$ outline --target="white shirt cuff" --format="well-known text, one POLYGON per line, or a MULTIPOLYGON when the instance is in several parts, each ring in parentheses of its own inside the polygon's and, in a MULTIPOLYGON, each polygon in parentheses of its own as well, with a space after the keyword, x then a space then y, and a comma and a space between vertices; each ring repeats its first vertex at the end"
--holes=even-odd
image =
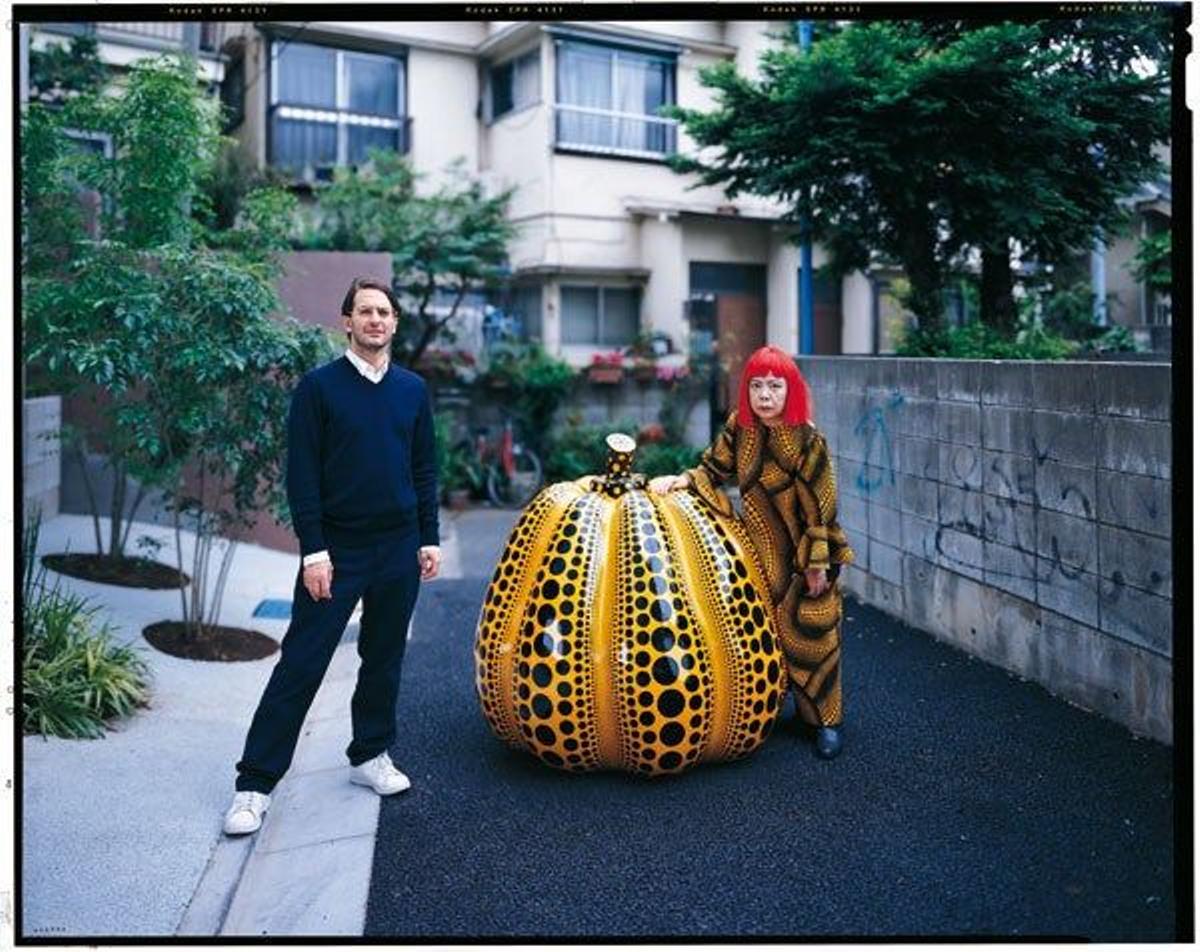
POLYGON ((327 549, 305 555, 302 561, 305 567, 318 563, 331 561, 327 549))

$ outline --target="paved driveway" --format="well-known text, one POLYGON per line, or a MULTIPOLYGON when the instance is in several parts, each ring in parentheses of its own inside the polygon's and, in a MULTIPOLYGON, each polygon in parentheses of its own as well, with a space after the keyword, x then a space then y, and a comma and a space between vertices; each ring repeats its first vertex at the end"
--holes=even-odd
MULTIPOLYGON (((365 933, 372 936, 685 936, 942 936, 1081 937, 1097 940, 1168 940, 1174 936, 1172 750, 1088 713, 862 605, 847 601, 845 684, 848 714, 846 751, 832 763, 815 759, 808 744, 782 726, 752 758, 654 782, 611 774, 576 776, 553 771, 493 740, 473 695, 471 655, 474 626, 487 578, 432 582, 422 593, 400 696, 397 760, 414 779, 414 790, 382 804, 365 933)), ((465 575, 488 573, 509 522, 491 513, 486 521, 459 523, 460 536, 480 552, 463 560, 465 575)))

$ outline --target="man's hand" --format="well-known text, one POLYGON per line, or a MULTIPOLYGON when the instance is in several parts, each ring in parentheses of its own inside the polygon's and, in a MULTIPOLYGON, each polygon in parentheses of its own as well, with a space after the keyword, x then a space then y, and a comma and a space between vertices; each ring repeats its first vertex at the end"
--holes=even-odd
POLYGON ((828 589, 829 585, 827 578, 826 569, 813 568, 805 571, 805 575, 809 597, 816 597, 822 594, 828 589))
POLYGON ((421 546, 418 552, 418 559, 420 567, 420 580, 427 580, 435 578, 439 572, 441 561, 441 552, 439 546, 421 546))
POLYGON ((314 601, 332 598, 332 588, 333 566, 331 561, 326 560, 308 565, 303 567, 303 584, 314 601))

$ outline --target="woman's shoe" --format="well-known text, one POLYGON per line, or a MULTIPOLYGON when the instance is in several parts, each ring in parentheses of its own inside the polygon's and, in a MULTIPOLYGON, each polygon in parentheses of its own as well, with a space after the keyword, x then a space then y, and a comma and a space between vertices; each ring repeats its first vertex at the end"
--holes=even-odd
POLYGON ((824 759, 832 759, 840 753, 843 745, 842 732, 840 727, 822 727, 817 730, 816 743, 816 749, 819 756, 824 759))

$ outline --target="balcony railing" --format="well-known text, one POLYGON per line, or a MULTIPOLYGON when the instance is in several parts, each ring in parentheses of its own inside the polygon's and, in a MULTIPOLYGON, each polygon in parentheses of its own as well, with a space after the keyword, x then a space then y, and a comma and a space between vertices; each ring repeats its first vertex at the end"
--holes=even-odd
POLYGON ((201 52, 215 55, 220 52, 225 36, 225 24, 218 22, 124 22, 73 23, 45 23, 39 28, 52 32, 68 35, 95 35, 99 39, 121 42, 156 50, 185 50, 194 54, 201 52))
POLYGON ((677 120, 598 108, 559 104, 555 106, 556 118, 555 127, 556 145, 562 148, 577 149, 596 153, 659 159, 676 151, 677 131, 677 120))
POLYGON ((355 165, 361 157, 353 154, 351 139, 353 129, 380 129, 396 135, 396 152, 410 155, 412 144, 412 117, 357 114, 343 110, 277 105, 270 109, 272 133, 271 163, 275 168, 291 170, 302 181, 331 181, 335 167, 355 165), (277 119, 298 123, 286 145, 280 142, 277 119))

